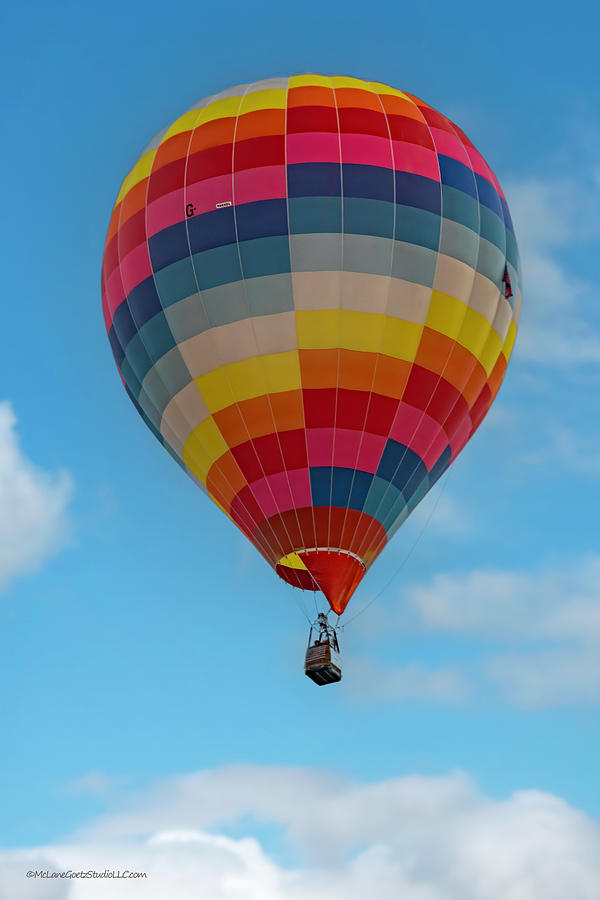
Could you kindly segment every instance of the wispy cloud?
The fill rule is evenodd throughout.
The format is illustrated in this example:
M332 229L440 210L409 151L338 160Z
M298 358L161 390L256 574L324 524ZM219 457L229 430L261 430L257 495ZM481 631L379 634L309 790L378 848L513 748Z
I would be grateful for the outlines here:
M345 658L344 663L344 689L352 699L362 702L374 703L381 702L424 701L446 703L459 703L466 699L471 690L468 680L458 667L447 667L431 668L416 662L394 667L387 667L365 658Z
M0 405L0 590L4 589L13 578L23 573L37 569L48 557L55 553L65 544L69 534L67 507L72 494L72 481L67 472L49 473L34 465L21 450L16 431L16 417L10 404L3 401Z
M600 879L600 825L556 796L530 789L499 799L484 795L469 777L460 773L439 777L406 776L370 783L344 780L329 772L275 767L235 766L166 779L131 799L121 812L95 822L64 845L4 853L0 858L0 897L5 900L30 900L43 896L58 900L157 898L221 900L359 900L376 895L382 900L442 900L497 900L501 897L595 900ZM24 877L26 870L35 868L55 870L126 869L148 873L145 880L78 880L41 883ZM286 842L297 862L286 865L254 836L252 823L271 826ZM245 837L231 837L231 827L244 828Z
M598 287L578 275L574 267L567 260L569 251L581 244L596 239L600 230L600 217L597 212L600 195L599 186L591 171L588 178L584 171L579 179L558 176L546 179L534 176L510 181L505 185L522 257L524 302L519 338L516 348L517 358L547 366L572 366L600 362L600 330L592 315L592 305L598 293Z
M427 584L414 586L407 592L403 614L412 618L413 627L505 643L505 649L487 656L482 663L483 674L498 687L509 701L528 707L572 703L579 704L600 703L600 605L598 601L598 585L600 581L600 557L592 556L561 567L549 567L536 572L481 570L462 575L438 574Z

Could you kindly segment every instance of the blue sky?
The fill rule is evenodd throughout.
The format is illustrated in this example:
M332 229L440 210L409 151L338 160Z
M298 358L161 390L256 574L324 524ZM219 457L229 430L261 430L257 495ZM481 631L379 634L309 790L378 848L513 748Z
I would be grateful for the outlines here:
M423 795L459 797L446 820L453 829L469 803L480 809L483 833L495 814L526 822L517 791L535 791L536 802L549 804L566 836L556 856L580 862L582 899L593 881L581 847L600 846L600 790L598 784L600 677L600 527L598 242L600 235L600 92L596 56L598 13L587 4L539 7L511 2L492 8L476 3L366 6L342 2L290 4L107 3L98 6L29 4L3 12L4 212L2 219L4 318L0 420L0 705L4 735L0 747L0 843L17 874L0 877L0 898L51 896L19 875L18 847L69 864L70 857L105 864L93 841L130 840L135 831L115 827L137 808L149 809L144 834L182 828L222 835L234 857L253 870L236 840L253 834L273 867L290 863L279 838L300 833L296 820L264 807L254 794L226 816L198 817L163 800L196 772L200 792L224 790L221 766L240 765L230 777L238 793L268 772L292 792L324 770L352 791L399 782L398 816L405 814L405 779L419 776ZM347 676L339 689L318 690L301 674L307 622L285 587L226 519L196 490L139 421L118 379L102 323L99 275L106 226L121 179L151 137L199 98L233 84L300 71L340 72L387 82L416 94L459 122L496 171L508 197L524 262L524 308L515 352L494 410L452 469L423 537L389 589L342 634ZM401 530L354 598L348 617L362 608L395 572L436 503L434 493ZM389 834L375 816L373 830L347 840L344 853ZM447 882L433 880L429 898L452 896ZM268 894L259 879L256 896L288 898L284 884ZM472 898L503 897L496 882ZM430 842L417 845L425 856L436 845L430 820ZM213 868L191 874L213 886ZM384 883L398 887L407 873L399 870ZM340 881L331 896L354 896Z

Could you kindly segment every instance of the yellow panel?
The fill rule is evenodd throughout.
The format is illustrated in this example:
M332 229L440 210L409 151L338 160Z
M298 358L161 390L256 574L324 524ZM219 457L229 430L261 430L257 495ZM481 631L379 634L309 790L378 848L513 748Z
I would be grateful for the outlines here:
M302 570L307 570L305 565L299 556L295 553L291 553L279 559L279 564L286 566L293 569Z
M176 134L189 130L216 119L234 117L238 114L240 105L241 95L225 98L216 101L203 108L192 110L186 113L173 123L166 134L164 140L168 139Z
M301 383L298 352L294 350L276 354L270 354L248 359L222 366L196 379L195 383L210 411L215 412L237 402L261 396L265 394L300 389Z
M229 448L212 417L208 417L193 430L185 441L182 453L182 458L186 465L190 468L203 484L205 484L208 472L213 463L225 453Z
M241 107L241 112L245 113L253 111L278 108L282 109L286 108L287 102L287 89L267 89L247 94L244 96Z
M299 349L334 349L338 348L366 352L379 352L396 358L410 361L414 360L422 332L422 326L402 319L384 315L347 310L327 310L323 311L296 311Z
M511 321L506 338L504 344L502 348L502 352L505 357L508 361L512 352L516 336L516 332L517 330L514 321Z
M410 102L413 102L410 97L403 92L399 90L382 83L372 82L368 82L369 86L375 91L380 94L387 94L395 96L406 99Z
M493 330L488 320L474 309L467 307L464 319L457 338L459 343L479 358L486 344L488 337ZM498 344L500 348L502 342L498 335Z
M115 205L120 202L125 195L131 188L149 175L151 170L156 152L156 148L143 155L137 162L133 168L126 177L123 182L116 201Z
M425 325L447 336L456 340L462 326L467 309L466 304L451 296L433 289Z
M289 81L289 87L291 88L311 86L317 86L331 88L331 82L329 77L313 73L307 73L293 76L292 75Z
M369 83L364 81L361 79L344 76L332 76L330 80L334 87L335 88L348 88L369 90Z
M384 334L380 352L391 357L410 362L414 361L422 335L423 325L392 317L385 317L387 321L384 330Z
M495 330L491 328L488 339L478 356L480 362L484 368L489 377L497 361L502 349L502 341Z

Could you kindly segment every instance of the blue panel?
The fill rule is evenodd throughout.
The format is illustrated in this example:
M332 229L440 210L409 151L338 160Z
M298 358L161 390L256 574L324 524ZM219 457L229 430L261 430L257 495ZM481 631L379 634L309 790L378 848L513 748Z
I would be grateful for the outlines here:
M132 317L138 328L163 309L156 288L154 277L150 276L140 283L131 291L127 297L127 303Z
M439 246L440 237L441 219L439 215L412 206L397 205L396 210L396 216L395 239L418 245L437 251Z
M449 444L444 450L438 460L434 465L429 473L429 481L432 486L441 476L448 467L451 460L451 449Z
M455 159L451 157L439 154L438 159L440 167L441 180L442 184L448 185L462 191L467 194L471 195L473 198L477 198L477 193L474 176L472 169Z
M189 247L186 226L186 222L180 222L166 228L149 238L148 245L152 267L155 272L189 255Z
M340 197L296 197L288 201L289 217L289 229L291 234L314 233L342 233L342 206Z
M391 238L393 234L394 224L394 205L383 201L345 197L343 208L343 232Z
M406 172L396 172L396 203L428 210L434 213L441 214L441 188L440 183L426 177Z
M161 312L148 321L140 330L139 333L149 356L154 363L176 345L164 313L165 312Z
M155 273L154 278L156 287L163 309L183 299L196 293L198 289L191 258L188 256Z
M127 301L123 301L115 311L109 334L112 332L114 336L114 340L118 342L122 348L126 347L129 341L137 331L137 327L132 317Z
M241 280L242 276L238 246L234 243L196 254L193 258L193 262L199 288L203 290Z
M344 197L366 198L385 201L394 203L394 174L392 170L376 166L352 164L343 164L343 193Z
M141 382L136 375L126 357L122 360L121 369L121 374L125 382L126 388L131 397L138 397L141 390Z
M246 240L275 235L288 235L287 208L286 199L271 199L243 204L235 207L235 216L238 232L238 240L241 242Z
M330 506L331 482L331 467L310 467L310 476L312 503L313 507L322 506Z
M244 278L251 278L284 273L289 273L291 270L289 248L289 239L286 231L285 236L276 236L247 241L239 244L239 248Z
M115 361L120 370L121 364L124 358L124 349L115 331L114 325L110 327L108 334L109 340Z
M288 197L325 196L339 196L341 192L341 176L340 165L336 163L303 163L287 166Z
M500 198L492 184L485 178L475 172L475 178L476 178L479 202L493 210L500 218L504 218Z
M215 210L188 218L184 224L188 227L190 245L192 254L234 243L236 239L233 207L228 207L221 209Z
M400 443L388 438L377 471L377 475L392 483L408 497L411 492L410 488L415 485L416 476L412 479L413 473L422 469L426 474L426 469L423 462L417 453ZM408 494L405 493L405 485L409 482Z
M498 195L501 204L503 216L504 221L507 228L514 234L514 228L509 210L507 205L504 199Z
M467 227L477 234L479 230L480 212L479 214L480 206L476 199L462 191L448 185L444 185L442 189L442 205L444 218L452 220Z

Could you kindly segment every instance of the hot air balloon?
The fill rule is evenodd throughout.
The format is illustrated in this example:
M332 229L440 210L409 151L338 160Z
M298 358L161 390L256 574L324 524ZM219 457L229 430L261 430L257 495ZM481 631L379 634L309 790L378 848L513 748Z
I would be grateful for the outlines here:
M123 182L110 220L102 269L103 309L111 347L128 395L150 429L201 490L235 523L283 580L300 589L322 591L334 613L341 615L364 575L402 523L457 456L483 420L501 384L515 338L521 300L518 252L508 207L495 175L465 134L445 116L412 95L383 84L347 77L306 74L245 84L203 99L152 140ZM306 672L337 680L338 666L323 658ZM335 648L327 619L321 618L314 646Z

